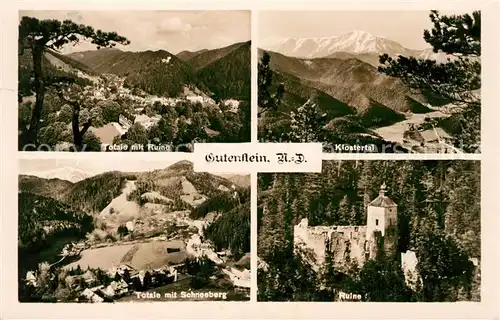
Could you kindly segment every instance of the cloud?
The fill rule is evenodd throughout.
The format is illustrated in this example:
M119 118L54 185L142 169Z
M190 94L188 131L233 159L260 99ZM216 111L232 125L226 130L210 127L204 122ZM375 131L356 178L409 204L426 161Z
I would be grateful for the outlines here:
M190 31L192 28L191 24L187 23L185 23L178 17L173 17L171 18L167 18L162 20L158 28L158 31L162 33L182 33Z
M75 11L71 11L67 13L65 18L71 20L76 23L82 23L83 19L83 17L79 12Z
M187 50L214 49L250 39L250 12L244 11L161 11L148 10L130 11L109 11L105 10L91 11L53 11L37 10L20 12L21 16L26 15L37 17L41 19L54 19L63 20L68 18L77 23L81 23L106 32L114 31L130 40L131 44L127 46L117 45L118 49L129 51L139 51L163 49L173 53ZM68 53L77 51L94 50L96 45L83 41L76 46L64 46L63 52Z

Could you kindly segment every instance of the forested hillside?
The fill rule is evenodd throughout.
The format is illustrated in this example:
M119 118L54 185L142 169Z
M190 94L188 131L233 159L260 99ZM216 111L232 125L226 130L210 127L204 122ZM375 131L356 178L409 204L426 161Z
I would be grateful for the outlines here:
M178 58L184 61L187 61L191 59L204 52L208 51L208 49L201 49L203 50L195 51L191 51L185 50L178 53L176 55Z
M376 145L376 152L408 151L419 153L450 153L475 152L479 150L481 97L481 62L480 11L458 15L442 15L437 11L431 11L429 15L433 28L423 30L423 40L433 47L423 50L409 50L393 41L363 32L355 31L342 36L314 38L291 38L274 46L275 50L259 50L259 138L264 141L321 142L326 147L324 152L333 152L335 144L354 145Z
M19 235L18 239L19 243L18 245L19 249L29 251L36 251L50 244L53 239L62 236L83 236L87 232L92 231L92 217L83 212L74 210L69 206L53 199L24 192L20 192L18 197L19 211L19 216L18 229Z
M151 94L163 96L175 97L181 93L183 85L194 83L193 71L190 66L175 56L168 52L163 50L139 52L129 52L113 49L85 52L77 52L68 56L80 62L99 73L109 73L125 77L124 86L130 88L139 88Z
M426 103L425 96L412 94L407 86L397 79L378 73L376 68L366 63L356 59L346 59L324 58L307 60L289 57L273 52L268 52L271 58L270 66L273 71L292 75L304 81L310 86L326 93L359 111L368 108L370 98L386 106L395 111L408 111L411 107L407 99L412 97Z
M115 197L120 194L126 180L135 177L127 173L115 172L108 172L85 179L73 184L69 181L57 179L46 179L30 176L20 175L18 184L20 191L53 198L77 210L89 213L95 213L100 211Z
M26 175L19 175L19 181L18 186L20 191L31 193L37 195L48 197L60 200L65 191L69 189L73 184L66 180L56 179L58 178L50 179L45 179L34 176Z
M192 56L188 56L185 54L179 53L178 56L185 61L189 61L189 65L190 65L196 70L200 70L214 62L224 57L243 46L244 46L248 43L236 43L231 45L221 48L209 50L202 50L189 54Z
M24 17L20 22L19 89L19 149L23 151L38 150L42 147L54 151L106 151L107 146L117 144L122 146L121 151L130 151L134 145L144 151L173 151L192 152L194 141L213 142L241 142L250 140L250 42L238 43L221 48L180 53L180 58L164 50L135 52L116 49L115 44L128 45L130 41L115 32L96 31L90 26L80 25L71 21L41 20L31 17ZM56 53L71 42L75 46L80 42L87 41L96 45L96 50L78 51L65 55ZM47 34L59 34L62 40L55 42L56 37L45 35L36 43L30 40L39 36L39 30L44 28L48 30Z
M182 59L163 50L139 52L130 52L113 49L107 49L72 53L68 56L69 60L73 60L98 73L109 73L125 77L124 86L131 88L139 88L151 94L162 96L177 97L182 91L182 87L186 85L197 85L201 88L210 90L219 99L237 99L248 100L250 93L250 42L238 43L222 48L198 52L191 57Z
M227 248L237 257L241 257L245 253L250 251L251 228L250 221L250 203L248 200L247 202L238 206L232 210L225 213L208 227L205 232L208 239L213 242L216 250L221 250Z
M225 99L250 100L251 76L251 66L250 62L251 58L250 41L240 45L233 51L222 58L207 65L197 73L200 82L204 84L215 95L216 99Z
M121 193L128 176L119 172L107 172L81 181L73 185L64 195L63 202L67 203L80 210L91 213L95 213L104 209L111 200Z
M341 289L348 282L354 285L358 272L366 276L356 289L367 294L371 292L373 301L446 301L478 299L479 287L477 280L478 269L473 273L470 259L481 257L480 162L474 161L324 161L321 174L259 174L259 222L258 255L269 264L269 272L259 271L264 280L275 273L284 278L297 276L292 273L285 275L280 272L293 272L280 261L291 258L290 263L303 264L291 252L293 227L303 218L309 218L309 225L366 225L366 205L377 196L381 184L385 182L388 196L398 205L399 252L415 251L419 262L418 269L423 281L423 290L409 295L402 282L400 269L391 267L390 262L382 261L377 265L367 264L350 275L337 275L335 282ZM384 268L392 270L390 274L398 279L401 296L376 295L371 290L386 290L382 284L375 288L366 288L366 283L377 269L378 277ZM300 299L322 299L317 293L315 282L324 275L311 275L306 283L311 285L309 293L300 293ZM276 296L269 287L271 283L264 281L258 285L262 300L272 299ZM289 284L289 293L281 299L293 299L293 295L300 287ZM262 203L267 203L268 214L263 215ZM303 265L306 274L313 272ZM390 281L383 277L377 281ZM346 277L341 282L339 276Z
M42 69L44 73L47 84L50 84L51 82L59 77L63 77L71 79L82 85L86 85L91 84L89 80L79 76L76 72L77 68L87 71L90 73L92 72L88 67L71 59L50 50L42 59ZM30 96L34 93L33 82L33 76L34 76L31 50L25 50L23 54L18 57L18 90L20 96ZM61 59L65 59L65 63L71 63L74 70L63 70L53 65L49 59L50 55Z

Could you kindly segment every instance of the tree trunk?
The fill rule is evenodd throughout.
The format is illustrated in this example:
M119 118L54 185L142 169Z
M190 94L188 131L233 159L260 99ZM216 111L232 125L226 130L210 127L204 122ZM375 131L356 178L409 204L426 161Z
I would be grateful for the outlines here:
M35 45L32 51L33 58L34 76L34 84L36 97L35 104L33 109L29 128L26 135L25 144L37 144L37 138L41 114L42 109L44 100L45 88L43 79L42 64L43 52L43 48Z
M81 150L83 143L83 137L80 133L79 124L79 113L80 109L78 105L73 105L72 128L73 134L73 138L75 147L78 151Z
M88 129L90 128L92 121L90 120L84 124L81 130L80 131L79 124L79 117L80 107L77 105L73 105L73 106L72 129L73 133L74 144L77 151L81 151L83 148L83 138Z

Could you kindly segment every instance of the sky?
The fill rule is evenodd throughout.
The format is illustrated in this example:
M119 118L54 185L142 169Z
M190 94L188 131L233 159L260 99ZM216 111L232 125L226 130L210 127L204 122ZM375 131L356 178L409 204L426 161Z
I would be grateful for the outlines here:
M258 18L259 47L264 47L271 45L284 38L323 37L339 36L355 30L368 32L376 36L387 38L397 42L409 49L423 49L431 47L423 39L423 30L432 28L432 23L429 18L430 11L264 11L260 11ZM444 12L440 14L463 14L464 12Z
M113 171L139 172L150 171L157 169L163 169L179 161L179 160L170 161L158 160L151 160L145 161L142 159L126 159L122 157L119 161L101 161L102 159L95 161L89 161L88 158L79 160L71 159L59 159L55 158L47 159L19 159L19 170L20 174L35 174L39 172L47 171L66 167L78 169L90 175L94 175L106 172Z
M123 36L127 37L131 42L127 47L116 45L120 50L135 51L158 50L162 49L174 54L184 50L195 51L203 49L214 49L250 40L251 34L250 20L251 18L250 11L42 11L20 11L20 17L29 16L41 19L54 19L63 20L70 19L76 23L88 25L103 31L114 31ZM62 52L66 53L89 50L94 50L95 46L90 43L81 43L74 47L67 45Z
M51 171L56 169L69 168L78 169L91 176L110 171L137 172L142 172L151 171L159 169L164 169L180 161L184 160L182 153L169 153L169 158L174 160L158 160L156 159L144 161L143 157L136 157L132 158L127 153L128 158L121 157L112 159L108 157L104 162L102 157L96 158L93 162L86 157L79 159L60 159L56 158L40 159L19 159L19 174L40 175L47 171ZM236 173L211 173L222 176L226 178ZM112 156L118 156L115 152ZM64 178L62 175L60 178ZM246 175L246 173L241 174Z

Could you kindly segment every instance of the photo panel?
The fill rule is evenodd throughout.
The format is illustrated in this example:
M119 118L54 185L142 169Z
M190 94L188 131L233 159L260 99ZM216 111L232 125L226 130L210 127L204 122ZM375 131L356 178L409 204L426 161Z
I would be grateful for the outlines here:
M368 160L324 160L321 173L263 173L258 175L258 293L258 301L436 302L481 301L481 202L480 161L468 160L412 160L408 161Z
M257 44L259 57L258 78L258 136L260 142L322 142L326 153L480 153L481 85L481 11L376 11L259 11Z
M118 164L99 160L55 158L19 159L18 204L18 270L19 302L67 302L72 303L202 301L250 301L250 176L246 174L203 173L195 172L190 161L165 161L124 158Z
M18 151L169 151L192 152L194 142L250 142L251 38L251 11L122 11L118 14L114 11L19 11L18 106Z

